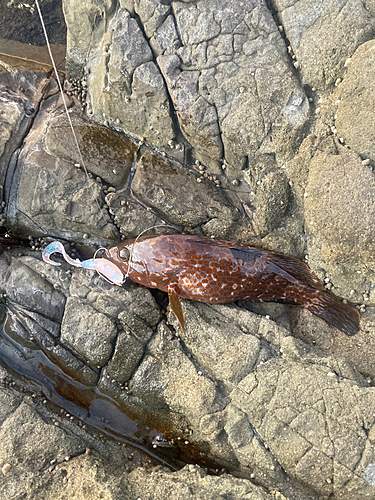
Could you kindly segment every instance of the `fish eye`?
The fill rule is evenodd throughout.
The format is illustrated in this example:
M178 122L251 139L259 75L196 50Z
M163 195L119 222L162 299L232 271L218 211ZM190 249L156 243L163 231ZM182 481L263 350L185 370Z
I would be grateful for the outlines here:
M121 248L118 253L119 260L120 259L125 261L129 260L130 253L128 249L126 248Z

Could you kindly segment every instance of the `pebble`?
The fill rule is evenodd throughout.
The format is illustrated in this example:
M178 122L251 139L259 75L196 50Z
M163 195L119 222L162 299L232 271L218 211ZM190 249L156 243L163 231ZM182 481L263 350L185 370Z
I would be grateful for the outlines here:
M367 166L370 164L370 159L364 159L366 160L362 160L362 165Z
M10 471L11 467L12 466L8 463L6 464L2 467L2 471L3 475L5 475Z

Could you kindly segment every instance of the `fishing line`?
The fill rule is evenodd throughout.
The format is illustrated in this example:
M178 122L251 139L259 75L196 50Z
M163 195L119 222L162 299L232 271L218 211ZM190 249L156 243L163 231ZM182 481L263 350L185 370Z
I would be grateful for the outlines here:
M131 246L131 250L129 251L130 255L129 254L128 268L127 272L125 276L125 280L129 277L131 266L133 254L134 245L135 245L140 237L145 233L150 230L154 229L158 227L169 227L175 230L177 229L172 226L167 224L158 224L160 225L155 225L144 230L138 235L134 241ZM147 271L147 267L145 265L145 267Z
M95 191L94 186L94 182L90 178L82 156L77 137L75 133L74 129L69 113L64 94L63 90L53 56L50 45L45 25L39 4L38 0L34 0L38 11L46 42L47 47L54 71L59 89L62 99L66 114L73 136L76 147L79 155L80 161L85 173L88 180L90 186L92 187L96 202L99 210L101 210Z

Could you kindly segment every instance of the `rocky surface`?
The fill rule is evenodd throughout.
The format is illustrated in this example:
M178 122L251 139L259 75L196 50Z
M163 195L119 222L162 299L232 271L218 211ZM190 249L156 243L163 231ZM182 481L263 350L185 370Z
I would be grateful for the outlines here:
M231 3L214 0L175 2L144 0L99 3L63 1L68 30L66 100L81 152L79 156L56 86L45 66L2 59L0 78L0 184L3 191L2 223L29 243L15 249L4 247L0 259L0 313L4 326L0 341L2 364L25 376L15 390L12 372L1 372L0 489L3 498L143 498L213 498L315 500L319 499L366 500L375 498L374 395L375 311L374 184L373 115L374 5L370 2L329 3L244 1ZM182 300L186 329L183 334L163 295L135 285L113 286L92 271L43 263L39 248L58 237L73 257L90 258L96 248L139 234L150 227L152 232L183 231L254 244L305 258L328 290L355 304L361 313L361 331L350 339L301 307L276 304L237 304L214 306ZM192 463L178 472L155 466L145 455L84 429L71 414L119 438L124 436L179 467L186 458ZM49 399L70 409L66 418L42 402ZM36 397L41 387L47 398Z
M330 2L318 3L308 0L303 0L298 2L286 0L273 0L272 3L278 13L278 17L299 63L303 76L311 87L323 91L332 87L338 79L343 77L345 70L345 63L363 43L373 38L375 33L375 7L373 2L363 2L356 0L340 3Z

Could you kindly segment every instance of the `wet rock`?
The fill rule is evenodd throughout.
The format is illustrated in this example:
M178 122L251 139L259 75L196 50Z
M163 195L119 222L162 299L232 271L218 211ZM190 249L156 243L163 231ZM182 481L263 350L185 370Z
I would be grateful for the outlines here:
M158 214L162 214L163 218L170 223L194 228L199 225L203 225L206 234L224 237L226 233L240 216L236 208L227 201L223 192L219 191L215 185L208 182L197 183L198 176L180 165L167 162L153 154L147 152L140 160L132 185L134 196L152 209ZM208 232L211 228L213 219L218 219L219 226L217 229L222 233Z
M371 170L362 164L361 159L356 155L339 146L335 146L331 139L327 139L321 149L317 151L309 165L309 173L304 204L308 242L309 265L321 279L327 278L334 287L333 291L348 300L361 301L364 293L369 292L375 279L374 257L375 253L373 230L375 222L375 179Z
M70 115L86 169L94 175L99 177L106 183L117 188L126 184L138 149L138 145L122 135L106 128L95 125L87 120L82 113L76 109ZM81 158L74 143L70 126L64 113L51 118L44 140L45 149L47 153L55 157L65 159L79 165L81 164Z
M31 64L31 68L26 64L22 65L25 61L2 54L0 57L1 64L0 77L0 145L0 192L2 200L7 169L13 155L21 145L24 138L28 131L44 93L48 88L47 68L42 65L38 68Z
M107 363L111 356L114 348L113 344L117 334L117 330L113 322L102 313L97 312L91 307L78 298L70 297L67 301L61 327L61 339L67 342L80 354L95 366L103 366Z
M123 384L129 380L143 356L144 352L144 345L135 337L128 332L121 332L117 339L116 346L113 355L106 369L108 375L120 384Z
M310 86L322 90L333 85L337 79L343 76L345 69L344 64L347 58L351 57L357 48L366 41L373 38L375 27L375 11L374 6L369 4L365 6L362 2L356 0L340 5L332 3L317 4L313 1L305 0L295 3L282 0L275 0L273 3L278 12L278 15L301 69L303 77ZM350 32L350 38L346 35Z
M38 401L35 394L31 397L19 392L13 387L5 387L2 382L0 386L0 432L2 443L0 454L0 463L3 471L0 475L0 494L2 498L27 499L41 498L60 499L66 498L66 494L83 499L87 498L88 493L92 499L103 498L103 493L108 498L129 498L126 482L127 473L140 465L151 466L151 459L135 448L117 445L112 439L98 438L95 434L91 434L71 419ZM11 378L7 375L7 382ZM122 497L122 491L126 496Z
M375 147L372 138L375 134L375 122L373 114L371 110L375 97L375 88L372 76L374 74L375 62L375 44L373 40L360 46L354 54L348 66L348 69L343 82L339 87L336 97L339 101L337 109L337 116L335 124L337 131L338 137L342 138L347 145L365 160L370 158L375 166Z
M12 304L16 304L52 320L57 321L61 320L65 303L65 296L50 283L41 277L33 268L39 260L34 257L26 256L10 260L8 255L3 254L0 261L1 279L1 286L7 296L7 300Z
M106 241L116 239L118 232L111 222L107 212L99 206L101 186L92 180L88 180L84 172L76 167L73 162L68 160L63 157L53 156L45 149L43 141L49 127L49 119L55 108L57 100L53 99L44 103L38 117L35 121L20 155L19 155L16 168L8 187L6 216L12 229L26 237L33 231L34 235L42 236L48 235L84 242L83 234L88 234L92 236L91 242L102 243ZM73 141L71 147L75 147Z
M0 154L1 195L2 194L6 171L12 155L19 145L27 130L27 128L31 121L30 117L27 116L24 109L24 101L19 97L15 95L8 96L2 92L0 100L0 115L1 119L0 134L0 144L1 142Z

